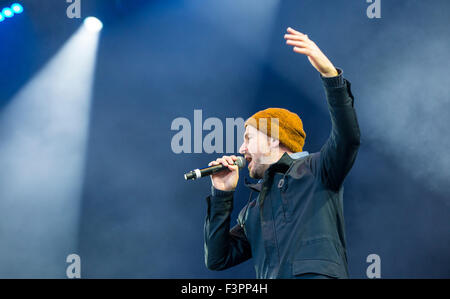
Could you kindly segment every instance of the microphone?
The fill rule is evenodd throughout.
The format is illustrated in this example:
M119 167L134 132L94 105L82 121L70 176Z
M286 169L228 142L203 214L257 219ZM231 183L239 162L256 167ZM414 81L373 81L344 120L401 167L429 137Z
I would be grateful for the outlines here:
M184 175L185 180L194 180L211 175L224 170L228 170L228 167L225 166L221 164L213 166L201 169L196 169L185 174ZM237 165L239 169L243 168L246 164L246 161L244 157L240 156L238 156L236 161L235 161L234 165Z

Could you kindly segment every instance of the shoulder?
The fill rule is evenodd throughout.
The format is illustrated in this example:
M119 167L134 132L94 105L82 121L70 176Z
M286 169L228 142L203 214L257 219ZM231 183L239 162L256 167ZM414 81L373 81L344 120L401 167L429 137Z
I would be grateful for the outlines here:
M320 152L316 152L314 153L309 153L308 155L294 160L293 164L288 173L290 176L295 177L299 177L303 175L304 175L305 171L311 171L312 173L316 173L318 164L318 161L320 161Z

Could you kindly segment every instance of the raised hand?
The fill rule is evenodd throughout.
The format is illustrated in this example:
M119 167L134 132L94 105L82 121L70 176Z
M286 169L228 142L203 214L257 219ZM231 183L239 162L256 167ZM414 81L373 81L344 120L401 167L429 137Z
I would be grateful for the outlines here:
M331 62L323 53L315 43L311 40L304 34L289 27L287 30L288 34L285 34L286 44L294 46L293 50L294 52L306 55L313 66L315 68L325 77L333 77L339 75L336 69Z

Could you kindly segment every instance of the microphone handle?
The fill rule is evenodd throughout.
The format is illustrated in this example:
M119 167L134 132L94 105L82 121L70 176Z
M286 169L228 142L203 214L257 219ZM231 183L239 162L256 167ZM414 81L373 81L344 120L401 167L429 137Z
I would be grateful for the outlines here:
M221 164L218 165L216 165L201 169L196 169L184 175L185 180L191 180L200 179L198 178L209 176L217 172L219 172L225 169L229 168Z
M229 168L221 164L219 165L211 166L200 170L202 178L203 177L208 176L216 173L217 172L221 171L225 169L227 169Z

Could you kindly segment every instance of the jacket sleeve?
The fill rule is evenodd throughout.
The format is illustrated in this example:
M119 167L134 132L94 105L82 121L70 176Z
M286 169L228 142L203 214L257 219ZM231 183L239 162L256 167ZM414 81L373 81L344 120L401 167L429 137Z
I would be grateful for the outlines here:
M251 258L251 250L243 229L240 225L236 225L230 231L230 220L233 207L233 196L234 192L230 192L222 191L212 188L212 195L207 197L208 209L204 227L204 235L205 263L207 268L211 270L223 270L243 262Z
M351 92L351 86L350 82L343 78L342 70L338 69L339 75L336 77L328 78L322 77L325 89L329 112L330 114L332 127L330 136L322 148L320 154L320 176L323 184L334 191L338 191L342 185L344 180L354 163L360 144L360 131L354 107L354 98Z

